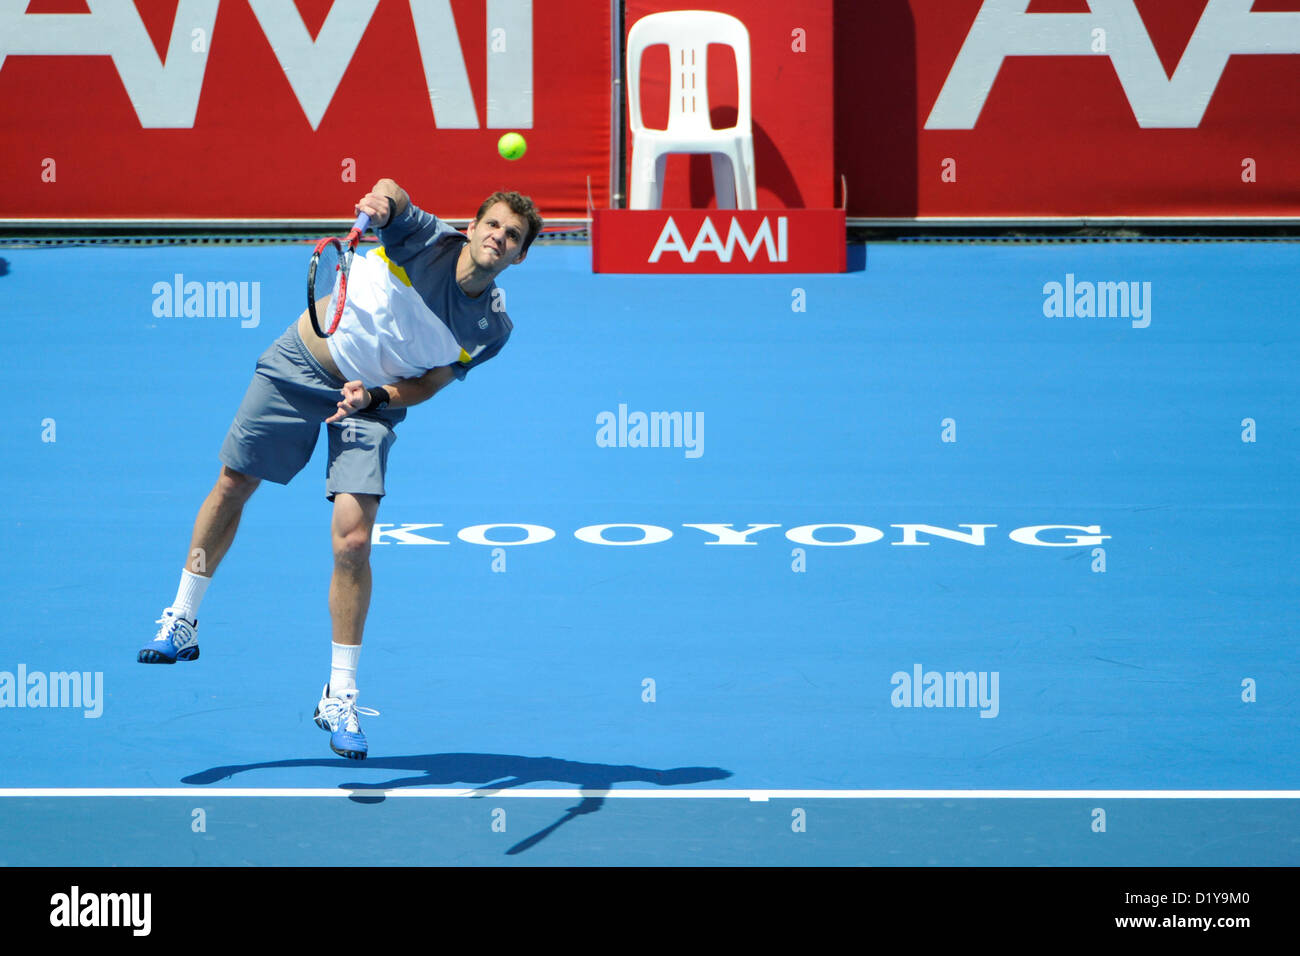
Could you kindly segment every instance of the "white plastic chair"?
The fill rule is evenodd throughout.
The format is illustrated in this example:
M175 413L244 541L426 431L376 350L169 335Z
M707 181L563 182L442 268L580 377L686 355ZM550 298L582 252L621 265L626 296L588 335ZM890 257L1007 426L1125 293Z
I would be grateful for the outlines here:
M711 153L715 195L718 208L756 209L756 199L751 106L751 62L748 30L740 20L717 11L681 10L650 14L637 21L628 33L627 64L630 128L633 136L629 209L657 209L661 206L663 178L668 155L675 153ZM707 80L707 50L710 43L724 44L733 48L738 76L738 111L735 127L714 130L710 117ZM642 57L647 47L667 43L670 54L671 80L669 117L666 130L646 129L642 119L640 82Z

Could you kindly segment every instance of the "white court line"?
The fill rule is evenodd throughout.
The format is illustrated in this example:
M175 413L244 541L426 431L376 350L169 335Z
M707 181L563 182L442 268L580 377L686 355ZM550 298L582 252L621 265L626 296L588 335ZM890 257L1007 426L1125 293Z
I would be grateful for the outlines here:
M196 786L189 788L0 788L0 797L61 797L65 798L110 797L233 797L291 798L382 796L388 798L454 798L477 797L532 798L693 799L747 799L756 803L776 799L1113 799L1300 799L1300 790L848 790L700 789L511 789L401 788L394 789L290 788L227 788Z

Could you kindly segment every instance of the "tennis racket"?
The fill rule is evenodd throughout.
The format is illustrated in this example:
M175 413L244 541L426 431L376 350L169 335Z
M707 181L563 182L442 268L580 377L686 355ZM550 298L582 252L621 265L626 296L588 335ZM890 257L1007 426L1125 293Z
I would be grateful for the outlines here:
M353 257L360 238L369 226L370 216L363 212L357 218L346 238L331 237L322 239L315 246L309 267L307 287L308 311L315 332L322 337L329 337L336 330L345 307L348 278Z

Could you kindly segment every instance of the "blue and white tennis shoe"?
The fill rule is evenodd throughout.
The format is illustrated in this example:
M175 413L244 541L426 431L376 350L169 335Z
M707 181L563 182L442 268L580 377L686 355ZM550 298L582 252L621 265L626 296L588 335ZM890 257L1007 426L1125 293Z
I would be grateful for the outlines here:
M199 659L199 648L196 637L197 619L191 621L177 614L174 608L165 609L161 618L156 623L162 625L153 640L139 651L137 659L140 663L163 664L172 664L178 661L191 661Z
M331 696L328 683L323 690L321 699L317 706L314 716L315 724L331 733L330 748L337 754L349 759L364 759L367 755L368 747L365 735L360 731L358 715L379 716L379 712L372 709L360 707L356 703L358 692L355 688L342 691L336 696Z

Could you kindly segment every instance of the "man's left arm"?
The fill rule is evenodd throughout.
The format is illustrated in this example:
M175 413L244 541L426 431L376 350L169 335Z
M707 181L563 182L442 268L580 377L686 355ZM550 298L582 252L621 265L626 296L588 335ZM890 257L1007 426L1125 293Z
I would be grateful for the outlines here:
M428 400L449 383L455 380L455 376L450 365L429 370L420 377L400 380L381 387L389 393L388 408L402 408L414 406Z
M338 402L336 412L326 420L326 424L333 423L367 408L371 402L371 392L383 390L390 399L385 407L396 409L409 407L425 402L456 378L451 366L432 368L420 377L404 379L368 391L360 381L347 382L341 390L344 399Z

